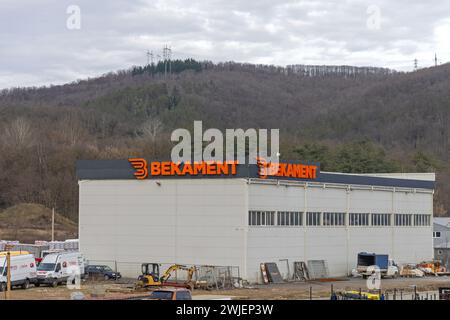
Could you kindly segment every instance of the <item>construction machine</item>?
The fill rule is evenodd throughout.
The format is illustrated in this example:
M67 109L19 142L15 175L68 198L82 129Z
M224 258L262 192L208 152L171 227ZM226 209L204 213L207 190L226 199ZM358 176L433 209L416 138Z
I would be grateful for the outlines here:
M424 261L417 265L418 268L427 274L438 275L442 275L447 274L445 266L442 266L441 262L438 260L435 260L431 261Z
M184 265L175 264L171 266L160 276L160 264L154 263L143 263L141 267L142 273L138 278L137 287L145 288L152 287L168 286L179 287L184 287L192 289L192 278L195 271L195 267L188 267ZM172 275L172 273L179 270L186 271L187 275L185 282L168 281Z

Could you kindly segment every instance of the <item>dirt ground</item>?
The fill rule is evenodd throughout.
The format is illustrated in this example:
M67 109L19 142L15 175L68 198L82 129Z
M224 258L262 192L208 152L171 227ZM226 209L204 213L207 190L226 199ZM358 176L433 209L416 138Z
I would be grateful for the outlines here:
M312 294L312 299L329 299L332 285L335 291L346 290L366 290L366 280L358 278L344 278L321 281L293 282L281 284L257 285L244 288L229 290L215 290L211 291L199 290L193 290L193 297L207 297L211 300L215 296L222 298L227 297L234 299L254 300L259 299L263 300L268 299L284 300L289 299L299 300L310 299L310 289ZM15 289L11 292L11 298L17 300L39 300L46 299L63 300L70 299L75 292L82 292L86 299L124 299L148 295L145 291L136 292L132 288L133 280L122 280L120 281L83 281L80 290L69 290L66 286L62 285L56 288L46 287L32 287L27 290ZM415 285L418 293L436 295L438 287L450 287L450 277L426 277L424 278L411 278L383 279L381 283L382 291L392 297L395 289L397 293L397 299L400 299L400 292L404 300L411 298ZM5 299L5 292L0 292L0 300Z

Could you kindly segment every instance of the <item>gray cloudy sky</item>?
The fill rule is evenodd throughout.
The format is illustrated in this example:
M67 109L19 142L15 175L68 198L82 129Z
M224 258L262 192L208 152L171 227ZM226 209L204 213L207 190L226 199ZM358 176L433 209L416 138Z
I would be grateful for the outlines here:
M113 0L106 1L76 0L0 0L0 88L57 84L99 75L103 73L146 63L146 50L152 50L159 54L166 43L172 47L174 59L190 57L215 61L233 61L282 65L293 64L336 64L386 66L400 70L412 70L414 58L419 59L419 66L431 66L436 51L441 62L450 62L450 0L294 0L290 1L246 0ZM66 9L71 5L77 5L81 12L80 29L68 29L67 20L74 21Z

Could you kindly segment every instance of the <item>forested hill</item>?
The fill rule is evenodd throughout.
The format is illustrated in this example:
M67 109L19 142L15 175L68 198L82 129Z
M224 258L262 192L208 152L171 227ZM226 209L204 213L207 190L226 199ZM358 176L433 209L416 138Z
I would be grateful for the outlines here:
M41 88L24 88L5 90L0 94L0 208L24 202L39 203L50 207L56 204L59 212L73 219L77 218L78 189L74 169L76 159L125 158L132 155L141 155L155 160L169 157L171 146L169 136L172 130L180 127L191 128L194 120L203 120L204 128L279 128L281 136L281 153L283 159L299 159L321 162L323 170L350 172L436 171L438 175L438 189L436 193L435 213L439 215L450 214L450 132L450 64L409 73L397 73L387 69L325 66L292 66L287 68L233 63L214 64L189 60L151 66L138 67L64 85Z

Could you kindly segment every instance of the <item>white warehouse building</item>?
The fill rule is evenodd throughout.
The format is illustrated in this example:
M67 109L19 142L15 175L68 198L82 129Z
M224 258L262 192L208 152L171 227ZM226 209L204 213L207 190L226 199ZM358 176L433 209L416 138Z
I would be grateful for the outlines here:
M348 275L356 267L357 253L364 252L387 254L398 263L415 263L433 258L432 229L434 174L367 174L363 175L321 172L313 179L296 179L279 177L259 178L256 166L239 165L234 175L197 176L162 176L139 180L134 178L134 170L128 161L78 161L77 168L79 183L79 227L80 251L91 261L114 261L124 276L136 277L140 270L136 266L144 262L172 263L239 267L239 276L251 282L261 282L260 263L276 262L283 274L287 259L292 271L294 261L325 260L332 277Z

